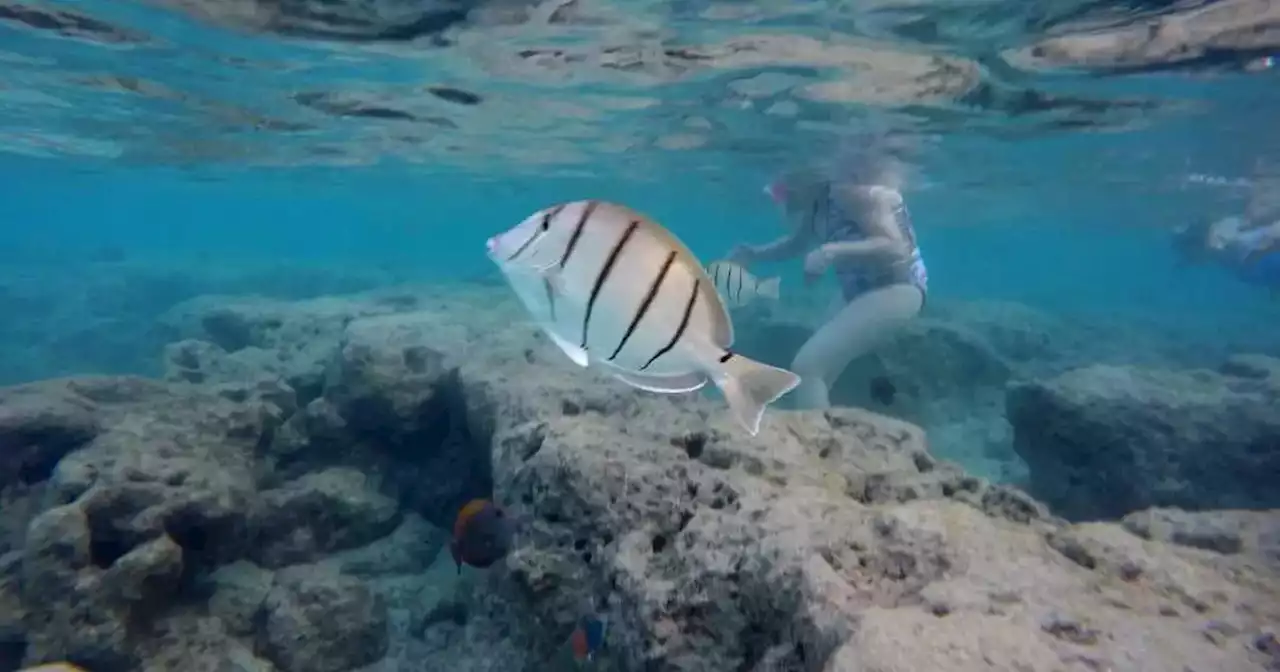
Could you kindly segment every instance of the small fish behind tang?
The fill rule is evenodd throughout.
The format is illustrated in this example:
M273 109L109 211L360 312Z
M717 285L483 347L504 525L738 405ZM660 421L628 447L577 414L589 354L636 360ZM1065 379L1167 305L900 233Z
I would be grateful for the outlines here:
M730 349L734 339L732 322L712 280L688 248L661 225L626 206L602 201L576 201L537 211L515 227L488 240L488 256L502 269L514 291L549 338L578 366L596 365L630 386L658 393L680 393L698 390L710 381L720 388L736 420L753 435L757 433L765 407L795 387L801 379L796 374L743 357Z
M706 272L712 279L717 290L726 304L732 307L742 307L762 299L777 300L781 297L779 289L781 278L775 277L761 279L755 276L740 265L729 261L715 261L707 266Z

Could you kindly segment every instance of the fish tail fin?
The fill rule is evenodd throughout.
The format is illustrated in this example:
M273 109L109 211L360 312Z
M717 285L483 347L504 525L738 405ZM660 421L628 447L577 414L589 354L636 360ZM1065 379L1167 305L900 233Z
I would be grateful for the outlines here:
M720 360L718 375L713 376L722 392L734 416L751 435L756 435L766 406L799 385L800 377L791 371L768 365L734 353L727 353Z
M772 277L760 281L757 286L757 293L761 296L773 300L778 300L780 297L780 289L779 289L781 277Z

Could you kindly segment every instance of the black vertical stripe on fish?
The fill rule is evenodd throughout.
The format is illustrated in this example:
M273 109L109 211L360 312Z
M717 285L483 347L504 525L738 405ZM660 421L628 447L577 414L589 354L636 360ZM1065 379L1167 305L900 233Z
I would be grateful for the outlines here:
M721 269L721 265L717 264L714 270L714 276L713 283L716 287L720 287L720 281L719 277Z
M639 225L639 221L632 221L611 251L595 280L587 305L583 320L582 332L580 345L583 349L587 349L589 324L595 303L606 279L610 274L622 250Z
M639 370L645 370L659 358L671 350L678 342L687 328L699 293L700 279L695 279L692 291L684 312L681 322L670 341L661 349L650 358Z
M624 335L613 352L607 359L612 362L623 348L656 297L669 270L677 255L676 251L672 250L669 254L655 279L652 283L644 299L629 325Z
M510 262L527 250L532 244L544 234L544 229L540 227L533 232L525 242L520 245L518 249L507 258L507 261ZM544 224L547 220L544 217Z
M598 201L589 201L585 206L576 225L573 233L559 262L559 267L563 269L568 261L578 242L587 221L591 216L598 205Z
M549 310L551 322L554 324L556 321L555 297L551 282L550 280L544 278L543 282L546 295L549 305Z
M720 357L718 361L723 364L731 359L736 354L730 350L726 350L724 354Z
M737 274L737 279L736 294L734 298L735 303L739 301L741 297L742 281L743 270L739 267Z

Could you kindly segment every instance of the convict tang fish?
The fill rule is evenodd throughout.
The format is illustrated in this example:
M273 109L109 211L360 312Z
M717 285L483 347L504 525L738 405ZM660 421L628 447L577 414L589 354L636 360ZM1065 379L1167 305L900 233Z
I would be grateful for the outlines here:
M543 331L578 366L597 365L631 386L658 393L680 393L701 389L709 380L719 387L736 419L753 435L757 433L765 407L798 385L797 374L743 357L730 349L734 339L733 325L711 278L687 247L661 225L626 206L602 201L575 201L538 211L511 229L488 240L488 253Z
M740 265L729 261L714 261L705 268L722 298L730 307L741 307L760 299L778 300L780 296L779 292L780 278L776 277L762 279L753 275Z

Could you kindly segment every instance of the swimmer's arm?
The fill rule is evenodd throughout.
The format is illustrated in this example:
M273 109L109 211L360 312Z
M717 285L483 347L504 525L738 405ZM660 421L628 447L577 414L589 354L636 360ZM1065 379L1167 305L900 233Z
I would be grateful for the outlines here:
M748 258L743 261L749 262L771 262L780 261L797 257L804 253L813 244L812 227L811 222L797 222L792 232L772 242L757 246L744 246Z
M750 248L753 261L772 262L796 257L803 253L808 245L809 237L802 233L793 233L766 244Z
M902 242L886 237L878 236L855 242L839 242L826 244L823 248L833 259L863 259L874 258L892 261L902 258L906 253L906 247Z
M857 212L863 220L869 236L862 240L829 243L823 247L832 258L849 259L869 259L893 261L907 257L910 251L907 242L903 240L896 219L898 210L902 205L902 197L895 192L882 189L850 188L841 188L833 193L850 212Z

